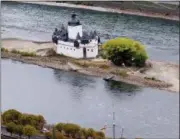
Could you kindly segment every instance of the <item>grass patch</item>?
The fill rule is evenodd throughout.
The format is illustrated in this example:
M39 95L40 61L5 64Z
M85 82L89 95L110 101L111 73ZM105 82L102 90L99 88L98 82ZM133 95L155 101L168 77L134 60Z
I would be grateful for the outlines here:
M76 64L82 67L92 67L104 69L108 69L111 67L109 65L104 62L98 62L92 61L78 60L73 60L74 64Z
M11 52L16 54L20 54L22 56L29 56L32 57L37 55L33 52L27 52L19 51L15 49L14 48Z
M127 77L128 75L127 71L125 70L120 70L119 73L119 75L123 77Z
M82 61L74 60L73 63L79 66L87 68L88 67L90 66L84 61Z
M110 66L105 64L101 64L100 63L99 68L104 69L109 69L110 67Z
M1 47L1 52L8 52L8 49Z
M120 70L115 70L111 71L111 73L122 77L124 78L128 76L127 70L122 69Z

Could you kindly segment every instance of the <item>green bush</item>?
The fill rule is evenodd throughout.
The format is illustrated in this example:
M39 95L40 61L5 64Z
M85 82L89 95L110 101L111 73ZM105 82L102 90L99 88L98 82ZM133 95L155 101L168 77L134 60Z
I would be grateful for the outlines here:
M11 49L13 50L11 52L16 54L20 54L22 56L31 56L32 57L37 55L33 52L27 52L19 51L15 49Z
M12 122L8 123L7 122L6 128L7 126L7 131L11 133L11 135L12 137L12 133L15 133L16 131L16 124Z
M120 76L123 77L127 77L128 75L127 71L125 70L120 70L119 73Z
M27 136L28 136L29 139L30 139L30 137L37 134L37 130L32 126L31 125L27 125L25 126L24 126L23 130L23 134Z
M26 125L30 125L37 129L37 130L41 130L46 122L43 116L39 115L25 114L23 114L16 110L12 109L5 111L2 115L2 122L4 125L8 125L7 124L12 122L17 125L20 125L24 126ZM20 128L19 126L18 128Z
M133 66L133 65L141 67L145 65L145 63L148 58L147 54L144 47L140 42L127 38L118 38L110 40L103 44L102 48L103 54L102 54L104 58L111 60L114 64L120 66L123 64L124 64L127 66Z
M64 125L64 129L65 133L74 137L80 130L80 126L75 124L69 123L68 123Z
M23 134L23 126L21 125L16 125L15 129L15 133L19 135L21 137Z
M1 52L8 52L8 49L1 47Z

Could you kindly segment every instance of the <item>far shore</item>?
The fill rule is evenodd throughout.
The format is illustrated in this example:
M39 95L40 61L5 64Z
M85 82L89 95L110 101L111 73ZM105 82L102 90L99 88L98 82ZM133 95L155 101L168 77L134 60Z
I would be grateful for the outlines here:
M85 59L75 59L50 53L55 47L53 43L37 43L29 41L5 39L6 40L2 40L2 44L3 48L1 48L1 58L14 60L30 64L38 65L44 67L62 70L76 72L82 74L104 78L112 76L114 81L119 81L140 86L151 87L166 90L172 92L179 92L179 65L171 63L161 62L149 60L148 62L151 63L152 67L139 68L135 68L119 67L113 65L110 61L100 58L84 60Z
M104 12L117 13L121 14L134 15L147 17L158 18L171 20L175 21L179 21L179 16L171 15L165 15L156 13L152 13L142 12L130 10L123 10L110 8L106 8L94 6L79 5L67 3L62 3L50 2L46 2L30 1L32 2L22 1L21 0L17 2L26 3L34 4L45 5L53 6L66 7L73 8L84 9L97 11Z

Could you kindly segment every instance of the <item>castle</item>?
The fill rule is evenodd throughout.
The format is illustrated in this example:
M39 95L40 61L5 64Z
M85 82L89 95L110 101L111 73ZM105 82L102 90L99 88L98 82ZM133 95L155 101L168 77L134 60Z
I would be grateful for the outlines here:
M55 42L56 48L56 53L75 58L93 58L97 57L98 53L98 46L100 42L100 38L95 31L88 33L84 31L83 32L82 25L78 19L76 18L76 14L73 13L71 19L68 23L68 24L67 28L62 25L61 29L59 30L56 28L52 36L52 40L54 44Z

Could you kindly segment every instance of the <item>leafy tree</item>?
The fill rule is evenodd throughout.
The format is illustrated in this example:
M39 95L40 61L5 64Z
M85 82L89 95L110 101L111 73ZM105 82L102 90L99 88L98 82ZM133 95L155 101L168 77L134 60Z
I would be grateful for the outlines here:
M6 124L7 130L7 131L11 133L11 137L13 132L14 134L16 130L16 124L12 122Z
M19 124L20 122L20 118L22 114L18 111L13 109L11 109L6 111L5 111L2 116L3 123L6 124L12 122L16 124Z
M26 125L23 129L23 134L27 136L28 136L29 139L30 139L30 137L37 134L37 131L34 127L30 125Z
M21 125L16 125L15 129L15 133L19 135L21 137L23 134L23 126Z
M92 138L96 137L96 131L95 133L94 129L90 128L87 130L87 137L94 137Z
M36 127L36 123L37 125L36 120L36 116L35 116L31 114L24 114L22 115L20 120L22 125L30 125Z
M63 123L59 123L54 127L60 132L62 132L63 129L65 124Z
M34 127L38 130L41 130L46 122L43 116L39 115L38 116L30 114L22 114L21 119L20 120L22 125L30 125Z
M37 118L37 129L41 130L44 126L46 123L46 121L42 115L38 115Z
M74 138L75 136L80 130L80 126L76 125L77 124L68 123L64 125L64 129L65 133L69 135L70 136L71 134Z
M87 137L87 129L85 128L81 128L80 130L80 134L78 135L80 135L82 139L86 139Z
M110 40L103 44L102 48L103 52L102 53L103 57L108 59L112 61L115 65L119 65L120 67L123 63L124 64L127 66L133 66L131 65L140 66L144 66L146 61L148 57L144 47L140 42L127 38L118 38Z

